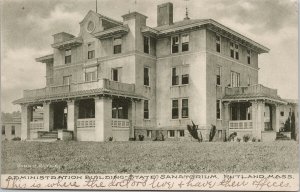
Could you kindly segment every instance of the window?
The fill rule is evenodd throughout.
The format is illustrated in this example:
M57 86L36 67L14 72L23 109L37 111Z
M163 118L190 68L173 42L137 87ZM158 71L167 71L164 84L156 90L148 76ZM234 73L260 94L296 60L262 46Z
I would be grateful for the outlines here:
M281 111L280 114L282 116L284 116L284 111Z
M121 99L113 99L112 104L112 118L123 119L128 119L128 104L129 106L128 102L125 101Z
M150 86L150 85L149 78L150 80L149 74L149 70L151 70L147 67L144 67L144 85L146 86Z
M11 129L11 135L15 135L15 126L12 126Z
M152 131L151 130L147 130L147 137L150 138L152 137Z
M97 67L89 67L91 68L86 68L85 71L85 82L87 82L96 81L97 79Z
M188 112L188 99L182 99L182 118L188 118L189 113Z
M149 101L148 100L144 100L144 119L149 119Z
M175 136L175 130L169 130L168 133L168 137L170 138L174 138Z
M64 76L63 79L63 85L70 85L71 81L71 76Z
M182 76L182 83L183 85L188 84L189 84L189 75L187 74L183 75Z
M175 68L172 68L172 85L178 85L179 83L179 77L177 73L177 68L173 67Z
M252 76L248 75L248 86L252 85L251 84L251 77Z
M234 45L231 41L230 44L230 57L234 58Z
M221 37L218 35L216 35L216 51L220 53L220 49Z
M235 44L235 59L239 60L239 45L237 44Z
M5 126L3 124L2 129L2 135L5 135Z
M172 119L178 119L179 117L179 113L178 110L179 112L178 105L178 100L172 100Z
M118 70L117 68L113 68L112 71L112 80L115 81L119 81Z
M94 43L89 43L88 46L88 59L92 59L95 58L95 52Z
M144 37L144 53L148 53L149 55L150 51L150 38L145 36Z
M71 49L69 49L65 51L65 64L67 64L71 63Z
M122 52L121 51L122 47L121 49L122 41L121 37L117 37L119 38L114 38L113 43L114 51L113 49L114 53L114 54L118 54Z
M189 35L187 34L185 34L181 36L182 50L182 52L187 51L189 51Z
M172 37L172 53L178 53L179 51L179 36L174 36L176 37Z
M251 50L248 49L247 52L247 63L250 64L251 64Z
M216 71L216 85L221 85L221 67L219 66L217 66Z
M239 87L240 85L240 74L236 72L231 72L231 87Z
M178 130L178 137L184 137L185 136L184 131L185 130Z
M221 119L221 101L219 100L217 100L216 105L216 115L217 119Z

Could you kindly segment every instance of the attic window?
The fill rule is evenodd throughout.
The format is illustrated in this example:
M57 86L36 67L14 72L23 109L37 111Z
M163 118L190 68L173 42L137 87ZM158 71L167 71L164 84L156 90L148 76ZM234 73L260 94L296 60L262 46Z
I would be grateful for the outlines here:
M189 36L190 35L186 34L181 36L182 46L182 52L187 51L189 51Z
M115 54L121 53L122 44L122 40L121 37L117 37L119 38L114 38L113 42L114 50L113 49L114 53Z
M87 30L88 32L92 32L95 28L95 23L93 21L89 21L87 26Z

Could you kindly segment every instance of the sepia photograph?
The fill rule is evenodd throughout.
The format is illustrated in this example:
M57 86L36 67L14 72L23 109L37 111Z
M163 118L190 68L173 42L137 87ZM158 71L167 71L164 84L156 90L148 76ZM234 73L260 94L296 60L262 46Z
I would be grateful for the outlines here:
M299 190L299 175L298 52L298 0L292 0L2 0L1 5L1 125L2 129L1 152L1 187L8 189L71 189L116 190L236 190L293 191Z

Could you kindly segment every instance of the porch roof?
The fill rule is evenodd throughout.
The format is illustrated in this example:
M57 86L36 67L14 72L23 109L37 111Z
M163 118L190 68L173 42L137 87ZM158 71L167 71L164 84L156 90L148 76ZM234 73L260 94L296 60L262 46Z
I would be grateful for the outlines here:
M123 97L137 100L146 99L145 97L137 94L123 91L115 90L111 90L103 88L96 88L98 89L82 90L78 91L61 93L44 95L38 96L28 97L24 97L20 99L13 101L13 104L22 104L37 103L41 103L49 101L53 101L68 100L78 98L88 97L99 96L108 96Z
M254 94L249 94L231 95L225 95L222 100L225 101L233 102L236 101L249 101L262 100L269 101L282 104L287 104L287 102L279 97L278 95L274 96L267 95L258 93L259 94L252 93Z

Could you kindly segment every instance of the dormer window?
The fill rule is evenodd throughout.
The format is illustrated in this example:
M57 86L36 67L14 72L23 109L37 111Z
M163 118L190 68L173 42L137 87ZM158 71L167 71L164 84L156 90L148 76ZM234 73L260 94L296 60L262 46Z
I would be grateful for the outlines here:
M69 49L65 51L65 64L67 64L71 63L71 49Z
M182 52L187 51L189 51L189 35L187 34L185 34L181 36L182 48Z
M95 58L95 52L94 43L89 43L88 46L88 59L92 59Z
M172 53L178 53L179 51L179 36L176 36L172 37Z
M116 37L118 38L114 38L113 41L113 48L114 54L118 54L121 53L122 45L122 41L121 37Z

